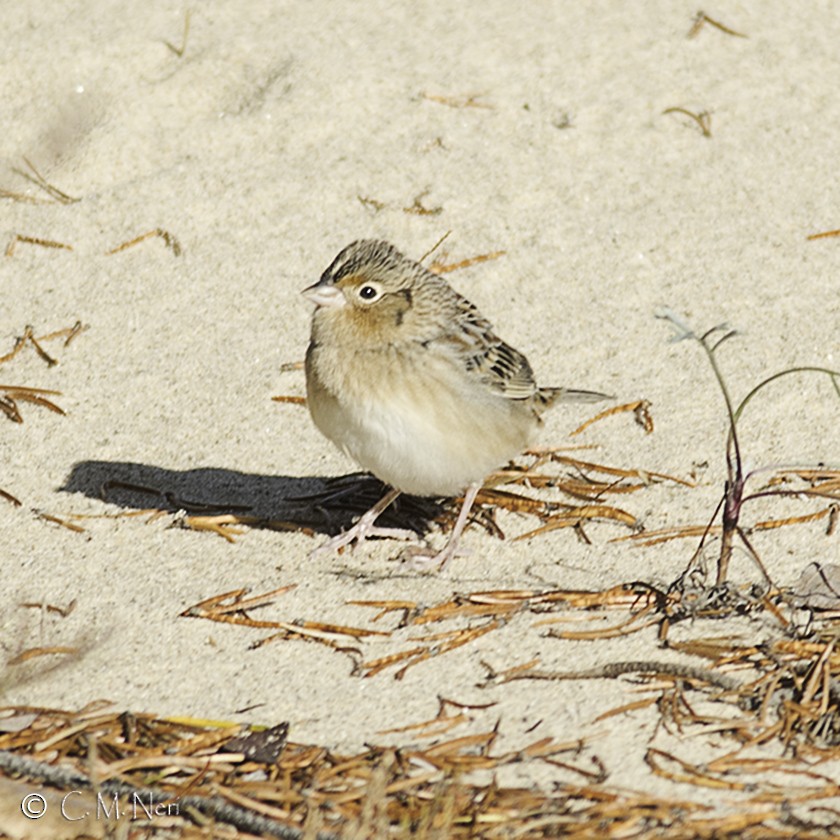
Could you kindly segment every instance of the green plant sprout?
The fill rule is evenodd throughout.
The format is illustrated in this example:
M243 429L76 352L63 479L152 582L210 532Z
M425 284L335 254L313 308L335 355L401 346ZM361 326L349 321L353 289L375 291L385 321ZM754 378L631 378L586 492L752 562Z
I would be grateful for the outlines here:
M751 389L743 399L735 406L717 361L716 353L722 344L738 333L724 323L713 327L701 335L695 333L669 309L655 316L670 322L677 332L672 341L692 339L699 343L710 363L724 400L728 417L728 431L725 450L726 466L726 478L723 494L692 558L690 567L698 560L713 524L721 512L721 542L717 565L716 588L725 585L736 537L738 537L769 583L769 578L757 553L740 523L742 508L745 503L758 498L774 496L805 496L820 497L840 501L838 491L813 488L797 490L767 489L746 493L746 485L750 478L769 469L765 467L745 472L738 433L738 423L746 407L760 391L772 382L792 374L812 373L828 376L840 399L840 372L819 366L803 366L788 368L768 376Z

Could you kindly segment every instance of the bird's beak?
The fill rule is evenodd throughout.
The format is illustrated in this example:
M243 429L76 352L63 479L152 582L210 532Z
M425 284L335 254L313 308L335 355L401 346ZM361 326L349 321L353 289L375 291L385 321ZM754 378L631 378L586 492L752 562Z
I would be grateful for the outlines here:
M331 285L324 285L319 282L303 290L301 294L318 307L339 308L346 304L346 299L342 291L336 287Z

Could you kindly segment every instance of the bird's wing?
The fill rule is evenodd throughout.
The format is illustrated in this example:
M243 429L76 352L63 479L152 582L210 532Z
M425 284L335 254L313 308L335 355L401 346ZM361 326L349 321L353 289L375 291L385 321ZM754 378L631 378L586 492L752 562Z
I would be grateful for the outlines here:
M451 337L457 346L459 355L469 372L478 377L493 391L510 399L528 399L538 391L533 372L527 359L524 355L503 341L494 333L491 325L480 313L475 306L464 298L458 296L455 321L456 327Z

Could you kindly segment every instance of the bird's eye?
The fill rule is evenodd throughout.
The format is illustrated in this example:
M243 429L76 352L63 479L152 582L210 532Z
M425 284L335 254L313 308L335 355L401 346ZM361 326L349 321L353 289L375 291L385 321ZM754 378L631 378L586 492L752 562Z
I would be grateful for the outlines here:
M371 285L364 285L359 290L358 294L361 299L367 302L373 301L379 294L379 290L375 287Z

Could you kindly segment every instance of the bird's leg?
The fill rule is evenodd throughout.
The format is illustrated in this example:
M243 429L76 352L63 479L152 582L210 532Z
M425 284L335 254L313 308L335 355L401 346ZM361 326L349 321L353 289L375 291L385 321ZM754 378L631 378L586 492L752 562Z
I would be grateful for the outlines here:
M406 550L411 563L424 567L437 566L439 571L443 570L452 558L456 555L460 538L466 526L471 509L482 486L482 481L470 485L465 494L464 501L459 512L455 525L449 539L444 548L435 554L426 549L412 547Z
M465 498L449 540L446 545L433 559L432 563L439 563L438 569L442 571L455 554L461 535L467 524L468 517L478 493L483 485L480 481L470 485L465 494Z
M410 539L416 536L413 531L403 529L375 527L375 520L400 496L400 491L392 488L348 530L332 538L314 550L310 554L311 558L322 557L335 552L353 542L359 544L369 537L387 537L399 539Z

